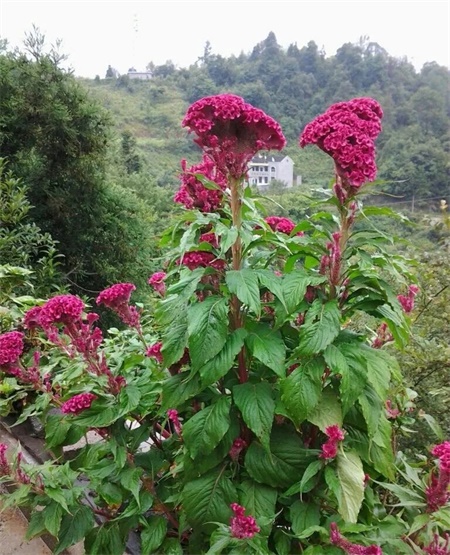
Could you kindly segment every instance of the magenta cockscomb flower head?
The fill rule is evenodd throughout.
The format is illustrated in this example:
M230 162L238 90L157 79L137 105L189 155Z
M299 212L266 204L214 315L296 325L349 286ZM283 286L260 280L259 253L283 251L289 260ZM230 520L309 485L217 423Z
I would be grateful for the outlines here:
M225 261L217 258L215 254L205 251L190 251L192 252L185 253L179 263L182 265L186 266L190 269L193 270L199 267L212 267L218 270L223 270L225 267Z
M243 439L239 437L234 440L234 441L229 451L229 455L230 457L233 461L237 461L241 452L245 449L247 448L247 442Z
M7 444L1 443L0 444L0 476L6 476L10 474L11 470L11 466L6 457L6 452L8 448Z
M245 516L245 508L236 503L232 503L230 506L234 514L234 515L230 520L231 535L238 539L250 539L256 534L260 532L260 529L256 522L255 518L252 516Z
M433 540L429 545L424 547L423 551L430 555L448 555L450 552L450 534L446 533L444 537L441 538L438 534L434 534Z
M206 242L210 244L213 248L218 248L219 244L219 239L218 237L215 233L211 232L207 232L209 233L204 233L200 235L199 240L201 242Z
M213 161L204 155L201 163L187 168L186 161L182 160L182 169L180 189L176 193L174 197L174 201L185 206L188 209L197 209L202 212L215 212L221 207L223 200L223 193L227 185L225 176L217 167ZM211 188L205 187L198 177L199 173L207 180L213 183L215 187Z
M265 218L266 223L270 226L273 231L277 231L285 234L290 235L295 227L296 224L288 218L275 216L270 216ZM299 236L303 236L304 234L303 232L299 232L295 235Z
M134 284L130 283L118 283L102 291L98 296L96 300L97 304L102 304L114 311L121 319L124 323L132 327L138 328L140 325L140 317L136 307L129 305L131 294L136 288Z
M211 159L222 173L235 179L240 179L247 174L248 164L252 157L260 150L280 150L284 148L286 141L279 124L261 110L245 102L243 98L232 94L222 94L203 98L192 104L188 110L181 124L197 135L195 141Z
M450 499L450 441L446 441L432 448L431 454L439 459L439 466L437 475L433 470L430 476L430 482L426 489L427 505L429 512L433 512L445 505Z
M35 306L27 311L24 316L23 323L25 329L32 330L37 328L41 326L40 321L40 314L43 306Z
M374 99L362 97L335 104L330 107L306 126L301 135L299 143L302 148L309 144L314 144L333 158L337 173L341 178L346 188L358 188L364 183L375 179L377 171L375 160L375 148L374 141L381 130L381 120L383 113L380 105ZM338 198L343 201L346 194L338 192Z
M334 459L337 455L339 443L344 440L345 435L343 430L337 425L333 425L325 428L325 433L329 439L322 445L322 451L319 457L325 459Z
M347 553L347 555L383 555L381 548L379 546L373 545L367 546L367 547L352 543L343 537L340 532L336 523L332 522L330 526L330 540L332 544L337 546Z
M91 393L82 393L77 395L76 395L65 402L63 404L61 407L61 411L66 414L77 414L91 407L92 402L98 397Z
M11 331L0 335L0 367L8 367L17 365L18 361L24 350L24 334L17 331Z
M171 422L172 423L176 433L177 433L180 437L182 432L182 428L181 424L179 420L178 411L175 409L168 409L167 414L168 418Z
M162 296L164 296L166 290L166 286L164 282L166 278L167 274L163 271L159 271L151 275L148 280L148 284L153 287L154 290Z
M75 295L68 294L66 295L59 295L50 299L43 305L38 313L38 321L41 327L45 330L51 328L57 324L71 325L80 322L85 305L83 301Z
M158 362L162 363L163 357L161 352L162 346L162 342L158 342L148 347L146 351L146 356L151 358L155 358Z
M410 314L413 311L415 303L415 298L419 291L419 287L413 284L409 286L407 295L398 295L397 298L401 305L403 310L406 314Z

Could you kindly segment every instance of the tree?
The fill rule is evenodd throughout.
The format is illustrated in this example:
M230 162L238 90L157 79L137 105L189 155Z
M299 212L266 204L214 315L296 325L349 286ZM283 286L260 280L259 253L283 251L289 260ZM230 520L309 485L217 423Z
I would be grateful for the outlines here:
M123 162L126 170L128 174L140 171L141 165L139 156L136 152L136 140L130 132L126 131L122 133L121 140L121 146Z

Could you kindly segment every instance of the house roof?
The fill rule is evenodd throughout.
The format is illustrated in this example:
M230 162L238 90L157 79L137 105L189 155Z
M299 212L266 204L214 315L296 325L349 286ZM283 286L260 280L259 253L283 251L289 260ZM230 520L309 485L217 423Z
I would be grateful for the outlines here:
M272 162L280 162L289 156L285 155L280 155L272 154L268 153L270 154L258 154L256 155L252 158L250 163L256 164L260 163L261 164Z

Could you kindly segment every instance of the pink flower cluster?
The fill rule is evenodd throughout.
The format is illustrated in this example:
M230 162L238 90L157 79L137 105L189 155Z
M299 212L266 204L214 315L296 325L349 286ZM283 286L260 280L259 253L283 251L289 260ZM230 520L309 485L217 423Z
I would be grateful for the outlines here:
M199 238L200 242L206 242L210 244L213 248L218 248L219 244L218 237L212 232L208 232L210 233L205 233L201 234Z
M45 330L52 328L56 324L61 323L67 325L80 321L85 306L83 301L79 297L68 294L66 295L58 295L48 300L43 306L34 308L32 313L27 315L24 322L36 322Z
M270 216L265 218L266 223L270 226L272 230L290 235L296 225L293 221L288 218L275 216ZM303 236L304 234L303 232L299 232L295 235L299 236Z
M450 534L446 533L444 538L441 538L446 542L443 545L440 540L441 539L438 534L434 534L434 538L428 547L424 547L423 551L430 555L449 555L450 551Z
M239 437L234 440L234 441L229 451L229 455L230 457L233 461L237 461L241 452L247 447L247 442L243 439Z
M349 555L383 555L381 548L379 546L373 545L365 547L360 545L355 544L350 542L342 536L340 532L336 523L332 522L330 526L330 540L333 545L335 545L343 550Z
M77 414L89 408L94 400L98 397L91 393L82 393L77 395L76 395L65 402L63 404L61 407L61 411L66 414Z
M164 282L166 278L166 273L161 271L160 271L151 275L148 280L148 284L154 288L154 290L162 296L164 296L166 290L166 286Z
M167 411L167 415L169 419L172 423L174 427L176 433L180 436L181 436L182 430L181 424L179 420L178 413L179 412L175 409L170 409Z
M325 428L325 433L328 437L328 439L322 446L322 451L319 457L325 459L332 459L336 457L339 443L344 440L344 431L337 425L333 425Z
M200 267L206 267L210 266L218 270L223 270L225 267L225 261L217 258L213 253L205 251L192 251L184 254L180 262L183 265L187 266L191 270Z
M393 408L392 403L392 402L389 398L385 403L386 417L389 419L396 419L401 414L399 409L395 408Z
M393 337L389 330L387 323L383 322L377 330L377 335L372 344L372 348L381 348L385 343L393 341Z
M197 135L196 142L211 159L222 173L236 179L241 179L247 172L249 162L255 153L261 150L281 149L285 146L286 142L280 126L277 122L262 111L245 102L241 97L230 94L221 94L200 99L190 106L181 124Z
M446 441L434 447L431 454L439 459L439 471L437 476L433 471L430 477L430 482L426 490L427 504L429 512L434 512L447 503L450 499L450 441Z
M406 314L410 314L413 311L415 302L415 298L419 291L419 287L415 285L410 285L408 289L408 295L398 295L397 298L401 305L403 310Z
M160 364L162 362L163 358L161 351L162 347L162 342L158 342L154 344L147 348L146 352L146 356L151 358L155 358Z
M13 366L17 364L20 356L22 355L24 349L24 345L23 341L24 337L23 333L15 331L11 331L4 334L0 335L0 367L5 366Z
M381 130L381 120L383 113L380 105L374 99L362 97L335 104L330 107L306 126L300 138L300 144L302 148L309 144L315 144L334 159L337 173L348 186L359 187L364 183L375 179L377 170L375 163L375 150L374 141Z
M222 172L215 166L214 162L204 155L202 162L187 169L185 160L182 161L182 166L181 185L174 197L174 201L185 206L188 209L196 208L202 212L214 212L222 205L223 193L226 187L226 179ZM216 189L208 189L203 184L196 176L196 174L201 174L209 181L213 182L218 188Z
M245 516L245 508L233 502L230 506L235 515L230 520L231 535L236 538L241 539L250 539L257 533L259 533L260 529L257 524L255 518L251 516Z
M6 452L8 448L7 444L1 443L0 444L0 476L6 476L10 474L11 470L10 465L6 457Z
M132 327L139 328L140 326L140 317L136 307L129 305L131 294L136 288L134 284L130 283L118 283L102 291L98 296L96 300L97 304L102 304L116 312L124 323Z
M330 254L322 256L319 271L322 275L329 274L330 283L335 286L339 284L341 276L341 256L342 256L340 244L341 236L340 232L336 232L332 234L332 241L326 244Z

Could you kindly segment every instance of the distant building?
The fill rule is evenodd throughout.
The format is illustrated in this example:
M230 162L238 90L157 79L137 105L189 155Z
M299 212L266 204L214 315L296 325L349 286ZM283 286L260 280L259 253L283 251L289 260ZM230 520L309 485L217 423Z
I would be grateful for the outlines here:
M147 80L152 79L153 75L151 71L146 71L140 72L136 71L136 69L132 67L128 70L127 75L130 79L132 79Z
M252 186L256 186L260 189L268 188L271 182L275 180L285 183L286 188L292 188L294 184L294 162L288 155L258 154L254 156L249 164L248 177L247 183Z

